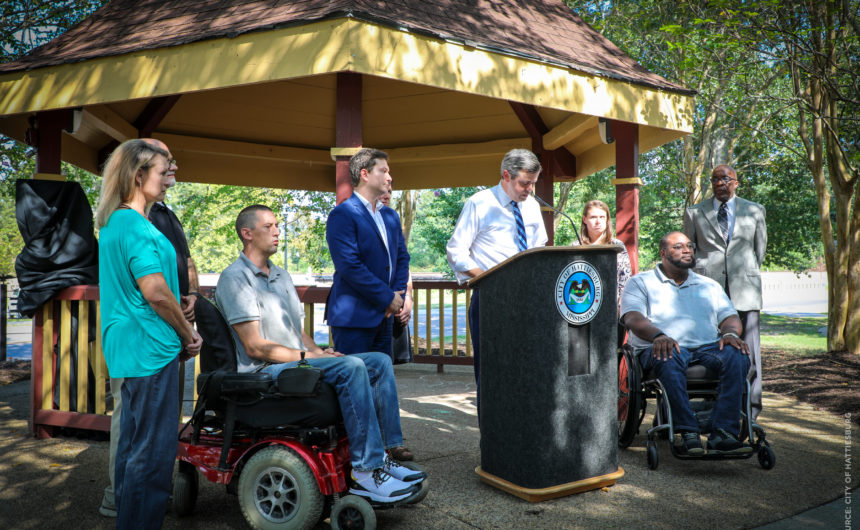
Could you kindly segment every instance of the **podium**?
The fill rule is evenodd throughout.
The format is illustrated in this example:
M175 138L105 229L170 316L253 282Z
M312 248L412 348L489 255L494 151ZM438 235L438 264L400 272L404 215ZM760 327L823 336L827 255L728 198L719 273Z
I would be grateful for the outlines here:
M618 400L617 343L616 259L621 247L610 245L535 248L521 252L479 275L468 283L478 289L480 329L480 434L481 465L475 471L484 482L529 501L536 502L612 485L625 473L618 465L617 404Z

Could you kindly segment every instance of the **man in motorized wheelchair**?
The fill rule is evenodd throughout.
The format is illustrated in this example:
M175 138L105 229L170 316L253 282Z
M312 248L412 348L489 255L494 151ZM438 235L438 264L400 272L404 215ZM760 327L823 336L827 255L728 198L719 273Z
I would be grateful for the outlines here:
M638 274L628 282L621 300L621 321L631 331L629 342L638 356L643 370L652 370L665 388L674 421L675 432L680 433L684 449L688 455L704 455L699 425L687 394L686 368L693 363L699 363L719 375L719 389L710 420L710 434L707 444L707 453L750 453L754 448L739 440L739 428L746 377L750 364L748 346L739 338L742 330L737 313L719 283L691 271L695 263L695 246L682 232L671 232L660 240L661 263L653 270Z
M325 370L321 379L335 388L348 438L353 482L349 492L379 503L392 503L408 498L418 490L427 474L402 466L385 451L403 445L398 399L390 356L375 352L346 356L330 349L322 350L303 329L304 310L288 273L268 260L277 251L279 234L278 220L267 206L255 205L243 209L236 220L236 231L244 247L239 258L222 272L216 288L216 299L220 309L231 328L237 347L238 372L267 372L275 378L285 369L295 367L303 355L312 366Z

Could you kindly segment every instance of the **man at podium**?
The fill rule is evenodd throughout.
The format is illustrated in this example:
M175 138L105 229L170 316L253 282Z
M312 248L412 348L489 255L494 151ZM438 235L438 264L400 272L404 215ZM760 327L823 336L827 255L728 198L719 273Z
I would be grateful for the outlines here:
M448 263L461 284L523 250L544 246L548 240L539 205L531 195L542 168L536 155L527 149L513 149L505 155L501 164L501 179L498 185L474 194L464 205L452 235L446 247ZM480 344L478 290L473 289L468 318L474 351L474 367L477 386L478 406L480 408L479 349Z

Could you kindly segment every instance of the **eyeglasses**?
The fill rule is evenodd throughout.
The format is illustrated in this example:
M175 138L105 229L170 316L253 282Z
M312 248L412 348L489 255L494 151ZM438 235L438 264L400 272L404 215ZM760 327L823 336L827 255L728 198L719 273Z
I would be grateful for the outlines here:
M715 184L721 182L724 184L726 184L730 182L737 181L737 179L729 177L730 176L725 176L717 177L715 176L710 178L711 182Z
M173 166L179 167L176 159L174 158L170 158L168 161L168 167Z
M685 248L691 251L695 252L696 248L696 244L692 242L690 242L686 244L676 244L670 247L671 248L677 251L681 251L685 249Z

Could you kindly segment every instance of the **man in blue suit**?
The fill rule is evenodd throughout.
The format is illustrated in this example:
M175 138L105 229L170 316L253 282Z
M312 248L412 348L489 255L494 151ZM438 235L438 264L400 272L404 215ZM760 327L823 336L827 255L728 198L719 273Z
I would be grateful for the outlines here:
M363 148L350 159L350 173L354 190L353 195L334 208L328 218L326 229L326 238L335 268L334 278L327 306L327 321L331 328L336 350L346 354L374 351L391 354L393 317L404 305L404 295L409 275L409 258L398 215L393 209L382 207L379 198L390 189L391 179L387 153L377 149Z

